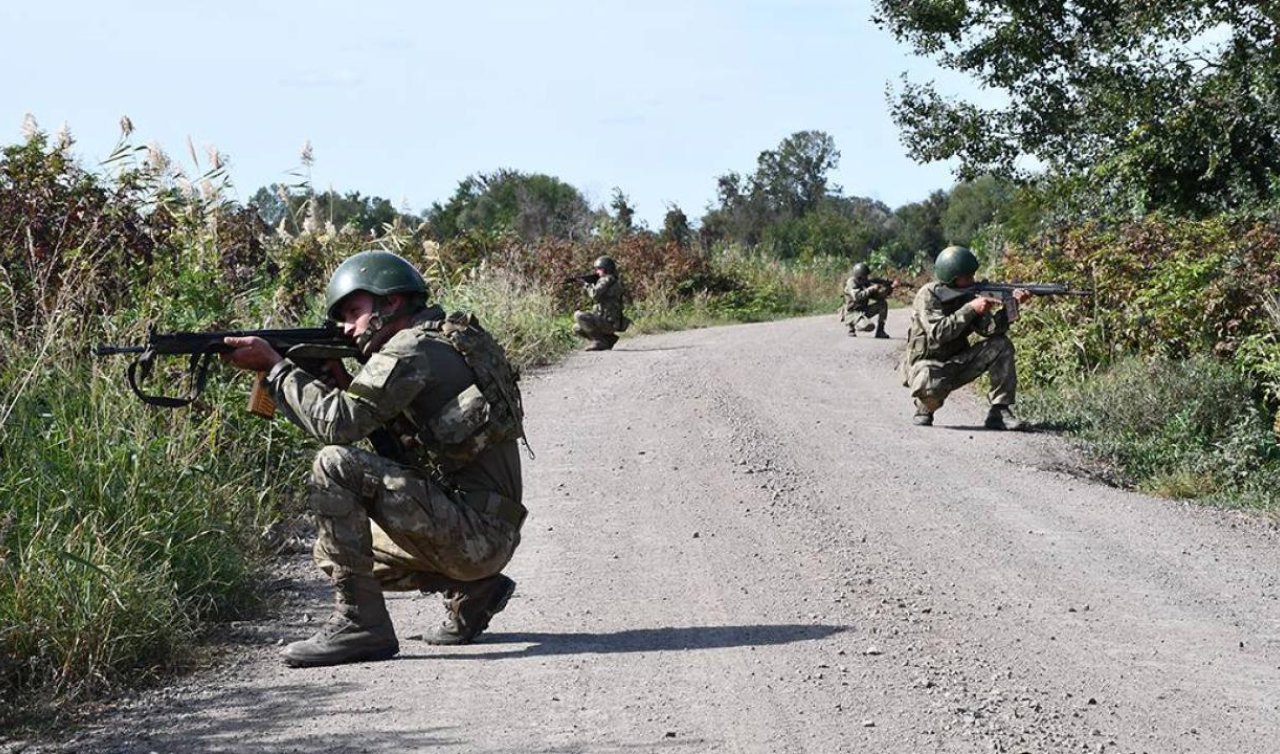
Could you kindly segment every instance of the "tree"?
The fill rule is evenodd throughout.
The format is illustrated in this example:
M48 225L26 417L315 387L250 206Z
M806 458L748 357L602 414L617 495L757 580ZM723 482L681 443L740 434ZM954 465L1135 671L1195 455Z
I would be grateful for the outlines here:
M840 155L831 136L821 131L800 131L788 136L773 150L767 150L758 154L756 171L747 177L731 171L717 178L718 207L711 208L702 220L703 234L709 241L730 240L749 246L760 244L769 226L789 220L798 219L817 208L829 194L839 194L839 188L828 185L828 173L838 165Z
M609 207L614 210L614 218L623 236L633 232L635 210L630 204L630 198L618 187L614 187Z
M876 0L876 21L918 52L1008 95L1006 105L991 108L944 97L930 84L905 83L892 106L911 156L924 161L958 158L962 178L980 174L1019 175L1019 160L1028 156L1077 186L1100 195L1099 208L1117 202L1136 210L1164 208L1181 213L1198 214L1275 199L1280 164L1280 10L1262 0L1152 0L1130 3L1092 0Z
M676 204L669 204L664 219L663 228L658 237L661 242L672 242L681 248L686 247L692 237L692 231L687 216Z
M1006 208L1013 202L1014 187L1011 182L992 176L982 176L972 181L959 183L953 187L948 198L942 220L942 226L947 243L969 245L985 226L1002 221Z
M490 232L511 232L528 241L550 238L569 240L588 236L595 216L580 191L557 178L542 174L528 174L508 169L501 169L489 174L478 173L463 179L452 197L444 204L434 203L427 213L434 237L441 241L455 238L470 230Z
M398 211L385 197L364 196L356 190L342 194L335 191L313 194L307 190L294 190L275 184L259 188L250 199L249 204L254 207L264 222L274 227L287 218L287 226L295 223L305 214L308 203L314 199L319 221L330 222L337 228L351 227L368 236L377 237L385 234L385 228L398 219L407 226L413 227L421 222L421 218Z
M889 258L898 266L906 266L919 259L932 258L947 245L947 238L943 230L943 219L947 209L948 197L946 192L939 190L933 192L925 200L904 205L894 211L891 226L891 239L886 248Z
M782 141L776 150L762 152L758 157L756 174L752 178L753 183L768 199L772 209L796 218L815 208L828 192L827 173L838 166L840 155L831 136L821 131L808 130L794 133Z

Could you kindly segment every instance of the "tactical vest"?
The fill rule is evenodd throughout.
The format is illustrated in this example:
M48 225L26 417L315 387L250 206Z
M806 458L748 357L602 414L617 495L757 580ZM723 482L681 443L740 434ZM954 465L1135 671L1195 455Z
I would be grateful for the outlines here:
M474 459L483 449L502 442L524 438L522 398L518 387L519 373L510 363L503 348L491 334L481 326L477 318L469 313L456 312L441 320L420 324L427 336L450 345L462 356L475 375L475 382L445 404L419 428L417 441L438 461L447 465L462 465Z

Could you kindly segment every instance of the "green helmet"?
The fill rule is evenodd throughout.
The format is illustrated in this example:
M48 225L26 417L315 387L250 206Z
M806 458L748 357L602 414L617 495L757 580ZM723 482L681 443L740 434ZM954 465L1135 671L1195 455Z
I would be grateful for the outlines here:
M860 262L854 265L852 269L852 276L858 279L864 279L869 277L870 273L870 269L868 265Z
M429 289L421 274L407 260L391 252L379 250L366 250L349 257L333 273L328 284L326 296L326 312L331 319L338 319L335 309L341 300L353 292L362 291L383 297L393 293L420 293L424 299L429 296Z
M966 247L953 245L946 248L939 253L934 262L934 270L935 278L940 282L950 285L959 277L975 274L979 267L979 259Z
M608 275L617 275L617 269L615 261L610 256L601 256L594 261L593 268L603 269Z

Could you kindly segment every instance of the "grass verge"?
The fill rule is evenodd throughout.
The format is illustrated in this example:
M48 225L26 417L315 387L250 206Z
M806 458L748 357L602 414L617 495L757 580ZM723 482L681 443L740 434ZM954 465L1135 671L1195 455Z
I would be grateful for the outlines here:
M1280 511L1274 490L1280 478L1280 447L1248 379L1228 364L1204 356L1185 360L1127 358L1105 372L1054 387L1033 389L1021 396L1020 405L1029 420L1064 430L1094 456L1117 469L1126 483L1149 493L1172 498L1195 499L1222 506Z

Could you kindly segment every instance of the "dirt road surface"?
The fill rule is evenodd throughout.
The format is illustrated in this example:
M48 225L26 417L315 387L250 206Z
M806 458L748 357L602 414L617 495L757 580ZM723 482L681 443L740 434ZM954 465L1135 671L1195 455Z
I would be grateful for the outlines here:
M523 544L508 571L519 583L515 596L478 645L442 649L408 638L441 619L439 600L412 594L389 598L403 653L391 663L293 671L277 665L274 641L306 636L327 613L327 592L313 579L290 604L282 623L240 626L242 659L171 689L135 698L61 747L84 752L1124 752L1275 753L1280 748L1280 545L1267 521L1118 491L1065 472L1073 460L1063 441L1049 434L983 432L980 396L957 395L930 429L910 426L911 403L894 370L906 321L895 311L889 341L846 337L833 318L825 317L627 339L613 353L581 353L525 381L530 440L537 457L525 465L529 519Z

